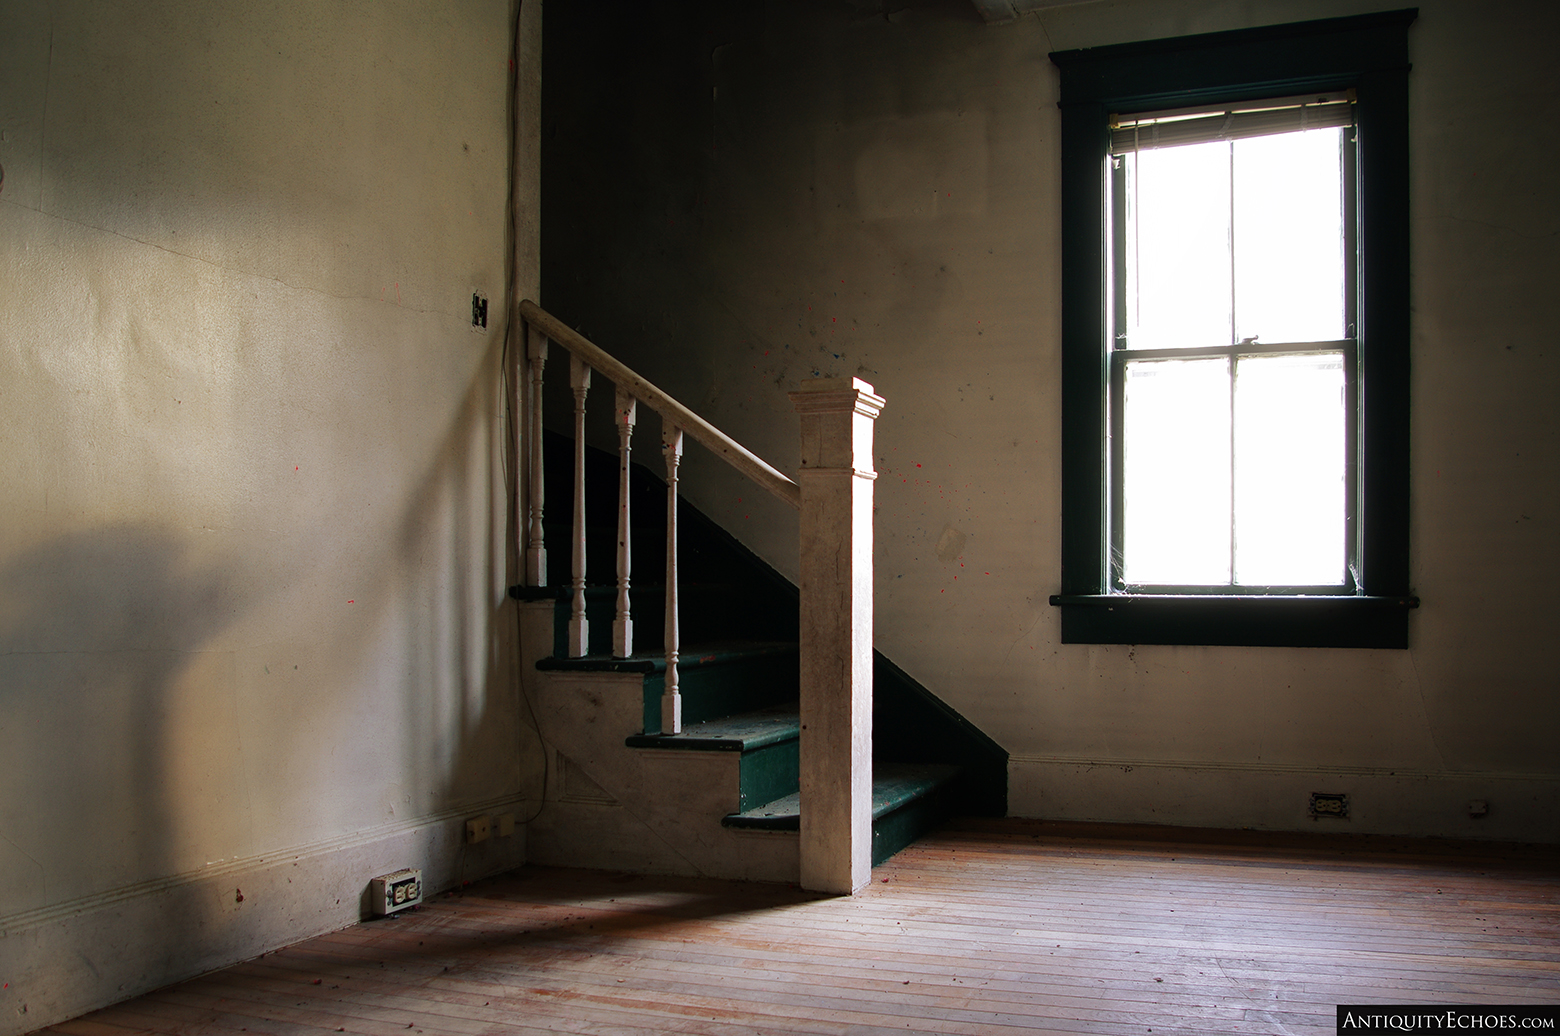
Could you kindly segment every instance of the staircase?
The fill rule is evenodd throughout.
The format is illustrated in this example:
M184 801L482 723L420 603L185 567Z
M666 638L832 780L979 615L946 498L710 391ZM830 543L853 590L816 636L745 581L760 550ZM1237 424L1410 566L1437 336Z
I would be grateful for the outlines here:
M704 516L685 506L669 512L667 481L616 456L540 430L532 421L533 466L541 468L542 532L548 547L566 546L588 563L569 582L511 587L521 606L525 690L548 754L547 804L528 830L528 856L539 863L795 883L805 879L800 847L803 717L797 691L802 682L798 589ZM870 859L875 866L953 813L1002 816L1006 809L1006 753L880 655L872 660ZM632 544L632 650L623 654L620 588L614 571L621 537ZM668 514L675 522L676 590L657 584L667 565ZM620 530L619 516L625 505L631 522ZM669 678L678 706L668 711ZM664 622L669 600L677 622Z

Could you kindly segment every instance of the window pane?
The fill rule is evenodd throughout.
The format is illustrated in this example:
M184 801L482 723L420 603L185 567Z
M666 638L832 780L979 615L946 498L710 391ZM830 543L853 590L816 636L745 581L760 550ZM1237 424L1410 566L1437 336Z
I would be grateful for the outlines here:
M1138 361L1126 363L1124 400L1123 575L1128 584L1228 584L1230 580L1231 492L1230 449L1230 391L1228 359Z
M1345 380L1341 353L1247 357L1238 359L1235 398L1235 474L1236 582L1248 585L1336 585L1344 583L1347 552L1346 497Z
M1265 343L1333 341L1345 337L1341 129L1325 129L1242 139L1234 142L1234 256L1237 341L1255 336Z
M1231 344L1231 307L1229 143L1215 143L1151 150L1128 156L1128 224L1126 230L1128 284L1127 313L1129 343L1132 348L1179 348Z

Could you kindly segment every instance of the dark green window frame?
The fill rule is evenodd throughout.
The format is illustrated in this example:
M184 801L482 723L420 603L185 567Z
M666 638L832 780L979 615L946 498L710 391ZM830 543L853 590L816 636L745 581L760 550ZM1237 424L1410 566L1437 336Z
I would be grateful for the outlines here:
M1408 591L1409 366L1408 29L1418 10L1408 10L1052 53L1061 74L1063 358L1063 469L1062 588L1050 601L1062 609L1062 642L1405 648L1409 610L1419 602ZM1109 563L1112 483L1108 338L1112 300L1108 264L1109 115L1134 112L1353 88L1357 125L1355 180L1356 295L1353 367L1352 594L1115 593Z

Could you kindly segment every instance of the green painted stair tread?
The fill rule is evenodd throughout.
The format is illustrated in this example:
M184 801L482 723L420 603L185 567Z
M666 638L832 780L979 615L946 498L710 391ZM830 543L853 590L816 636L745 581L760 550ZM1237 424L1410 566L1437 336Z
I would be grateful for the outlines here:
M763 747L799 738L800 723L795 703L686 725L678 735L644 734L629 736L625 743L630 747L677 750L750 752Z
M872 809L873 820L877 821L903 807L932 794L954 779L960 768L954 765L881 762L874 762ZM723 826L771 830L799 830L800 810L800 793L796 792L737 814L728 815L722 819Z
M681 652L678 661L679 674L694 669L795 655L798 646L794 643L759 641L733 641L704 645ZM539 670L635 673L643 674L664 673L667 659L663 653L636 653L625 658L597 654L574 658L547 657L536 662Z

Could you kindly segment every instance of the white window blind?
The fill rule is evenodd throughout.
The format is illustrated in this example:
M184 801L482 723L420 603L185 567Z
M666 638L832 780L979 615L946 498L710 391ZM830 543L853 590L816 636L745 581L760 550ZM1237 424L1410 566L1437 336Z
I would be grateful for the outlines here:
M1111 116L1111 153L1120 155L1142 150L1261 136L1303 130L1346 127L1353 124L1353 90L1335 93L1278 98L1219 106L1204 106Z

